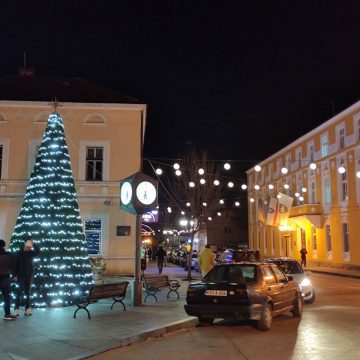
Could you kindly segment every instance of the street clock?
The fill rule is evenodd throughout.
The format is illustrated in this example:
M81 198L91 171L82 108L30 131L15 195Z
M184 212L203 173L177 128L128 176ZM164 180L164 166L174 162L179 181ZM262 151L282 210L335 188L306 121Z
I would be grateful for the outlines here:
M140 172L138 172L120 182L120 208L130 213L135 214L142 214L150 210L155 209L157 205L158 193L158 181L151 177Z

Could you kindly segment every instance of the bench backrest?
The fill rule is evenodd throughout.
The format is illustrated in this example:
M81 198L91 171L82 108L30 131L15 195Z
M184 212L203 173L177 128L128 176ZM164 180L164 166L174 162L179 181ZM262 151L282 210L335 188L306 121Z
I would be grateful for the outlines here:
M104 298L108 298L118 296L124 296L129 282L125 281L127 282L112 283L104 284L93 285L90 291L89 298L91 300L95 300Z
M153 284L158 287L167 286L169 285L169 279L167 275L153 275L145 274L143 280L148 284Z

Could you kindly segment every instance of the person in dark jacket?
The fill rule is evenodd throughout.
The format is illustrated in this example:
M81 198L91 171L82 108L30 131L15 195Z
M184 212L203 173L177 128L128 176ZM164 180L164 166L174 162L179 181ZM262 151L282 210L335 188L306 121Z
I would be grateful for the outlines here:
M158 250L156 256L157 254L157 264L159 272L159 274L161 274L163 269L164 259L166 255L166 253L162 246L159 246Z
M4 311L5 313L4 320L15 320L16 316L12 315L10 312L10 275L12 268L13 262L13 258L11 254L5 251L5 241L0 238L0 290L3 296L4 306Z
M17 256L14 269L14 280L17 281L18 285L15 304L15 311L14 315L19 317L19 309L21 301L22 294L26 295L25 304L25 315L28 316L32 315L32 311L30 305L30 293L33 277L33 261L34 257L38 256L40 251L39 247L35 244L33 240L28 240L25 244L23 250L20 251Z

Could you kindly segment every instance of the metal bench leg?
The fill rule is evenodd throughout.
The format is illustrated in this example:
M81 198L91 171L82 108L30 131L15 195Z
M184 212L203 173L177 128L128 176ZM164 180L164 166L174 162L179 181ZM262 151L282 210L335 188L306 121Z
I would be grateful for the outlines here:
M167 298L169 298L171 293L174 292L177 294L177 299L179 299L179 294L177 290L172 289L170 290L169 291L167 295Z
M123 310L126 311L126 309L125 305L122 300L121 298L121 300L117 300L113 298L114 301L112 305L111 306L111 310L113 310L113 307L115 303L121 303L123 306Z
M91 318L90 314L87 308L85 307L81 307L77 306L79 307L75 310L73 317L74 318L76 318L76 314L80 309L84 309L87 313L88 315L88 319L92 319Z
M154 297L154 298L157 303L157 296L156 298L155 294L147 294L144 300L144 303L146 303L146 299L151 296Z

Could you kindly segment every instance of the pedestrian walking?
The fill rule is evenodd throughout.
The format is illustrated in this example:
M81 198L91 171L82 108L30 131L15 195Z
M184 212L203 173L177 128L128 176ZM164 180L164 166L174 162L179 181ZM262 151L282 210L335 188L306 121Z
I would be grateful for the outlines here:
M304 247L300 250L301 258L301 266L307 267L306 266L306 259L307 251L305 247Z
M149 263L152 259L152 251L151 246L147 251L147 252Z
M164 259L166 255L166 253L163 248L162 246L159 246L156 256L157 256L157 264L159 272L159 274L161 274L163 269Z
M11 254L5 251L5 247L6 243L3 239L0 239L0 290L3 296L4 308L5 315L4 316L4 320L15 320L16 316L12 315L10 311L10 274L12 270L13 258Z
M19 310L23 293L24 293L25 297L25 316L32 316L32 310L30 306L30 294L33 277L33 270L34 272L33 261L34 257L39 256L40 249L38 245L34 243L34 240L30 239L24 244L24 248L18 254L16 258L14 270L14 280L17 282L18 286L15 303L15 311L14 315L19 317Z
M203 250L200 253L198 257L198 261L201 272L203 277L214 267L215 263L215 256L209 245L207 244Z

